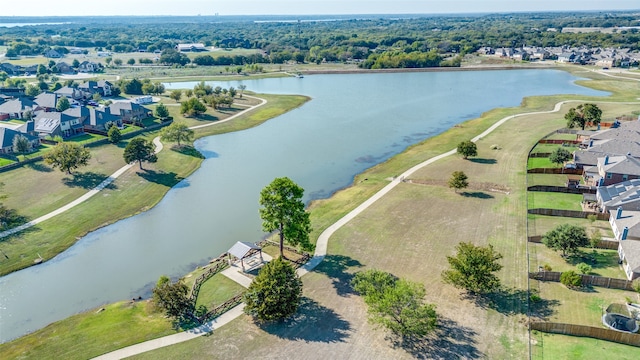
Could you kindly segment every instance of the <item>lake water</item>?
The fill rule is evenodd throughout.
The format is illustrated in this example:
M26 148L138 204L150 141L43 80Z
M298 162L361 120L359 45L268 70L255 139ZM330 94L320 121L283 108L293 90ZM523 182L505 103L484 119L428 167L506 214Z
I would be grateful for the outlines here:
M552 70L498 71L328 75L308 76L304 78L280 78L245 81L246 89L261 93L305 94L313 99L301 107L252 129L200 139L195 144L207 158L200 169L169 192L161 202L152 210L90 233L71 248L50 261L0 278L0 341L6 341L78 312L109 302L147 295L160 275L180 276L224 252L237 241L257 241L263 237L258 211L259 191L276 177L287 176L306 189L305 200L330 196L333 192L350 184L356 174L402 151L408 146L441 132L458 123L471 119L492 108L518 105L525 96L547 94L607 95L574 85L575 78L564 72ZM167 84L167 88L191 88L195 83ZM237 82L211 84L225 87L238 86Z

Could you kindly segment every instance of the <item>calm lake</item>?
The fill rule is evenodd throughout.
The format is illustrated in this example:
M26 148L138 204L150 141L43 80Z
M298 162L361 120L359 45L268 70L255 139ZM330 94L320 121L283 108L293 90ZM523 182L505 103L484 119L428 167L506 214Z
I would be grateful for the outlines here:
M306 189L306 200L328 197L336 190L348 186L356 174L402 151L408 146L439 133L456 124L471 119L492 108L517 106L525 96L549 94L607 95L574 84L576 78L562 71L548 70L505 70L378 74L318 75L302 78L279 78L245 81L248 90L263 93L303 94L313 98L303 106L250 130L200 139L195 144L207 158L200 169L169 192L163 200L152 210L90 233L75 245L51 261L0 278L0 341L7 341L78 312L110 302L148 295L155 282L163 274L178 277L224 252L237 241L259 241L263 236L258 211L259 191L276 177L287 176ZM166 84L168 88L191 88L195 83ZM210 84L237 88L238 82Z

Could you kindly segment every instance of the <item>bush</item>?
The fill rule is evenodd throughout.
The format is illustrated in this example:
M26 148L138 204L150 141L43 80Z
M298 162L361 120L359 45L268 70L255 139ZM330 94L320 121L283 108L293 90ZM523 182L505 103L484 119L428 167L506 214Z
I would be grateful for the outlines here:
M635 279L632 284L633 289L637 292L640 293L640 278L636 279Z
M592 268L593 267L585 263L580 263L576 266L579 272L583 274L587 274L591 272Z
M582 277L574 271L572 269L571 271L567 271L562 273L560 277L560 282L564 285L570 288L579 287L582 285Z
M543 268L545 272L546 271L552 271L552 267L548 264L544 264Z

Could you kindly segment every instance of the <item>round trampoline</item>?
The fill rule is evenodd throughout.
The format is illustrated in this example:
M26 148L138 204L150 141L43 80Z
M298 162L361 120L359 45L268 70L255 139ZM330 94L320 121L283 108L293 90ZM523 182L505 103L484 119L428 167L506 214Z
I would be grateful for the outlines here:
M614 313L608 313L603 316L603 324L609 328L613 330L625 332L634 333L638 331L639 327L636 321L629 317L620 314Z

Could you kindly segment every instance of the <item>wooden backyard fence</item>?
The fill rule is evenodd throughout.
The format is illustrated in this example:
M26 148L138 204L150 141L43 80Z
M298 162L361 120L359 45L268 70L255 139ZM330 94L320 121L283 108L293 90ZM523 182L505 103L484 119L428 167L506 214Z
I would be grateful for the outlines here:
M527 173L542 174L554 174L575 175L582 175L583 171L582 169L572 169L552 168L533 168L527 170Z
M584 337L589 337L634 346L640 347L640 334L636 334L623 332L602 328L581 325L549 322L532 322L530 325L531 330L535 330L550 333L569 335Z
M195 280L191 290L191 293L189 298L191 302L195 305L200 288L202 284L216 274L228 267L228 263L226 259L227 252L217 258L211 261L209 266L206 272L202 274Z
M630 280L589 275L579 274L582 278L582 286L594 286L625 290L634 291L633 284ZM541 281L545 281L560 282L560 277L563 272L543 271L529 273L529 278Z
M571 140L553 139L542 139L538 141L538 143L543 144L578 144L582 143L582 141L576 140Z
M607 240L600 240L600 241L595 247L595 248L604 249L617 250L619 245L619 241ZM537 243L542 243L542 235L536 235L534 236L529 236L528 238L528 242Z
M526 191L539 192L554 192L559 193L582 194L586 193L591 194L596 194L596 189L581 187L577 188L573 187L560 186L540 185L533 186L529 186Z
M546 158L550 156L552 154L548 152L539 152L537 153L530 153L529 156L531 158Z
M589 212L570 210L551 209L545 208L537 208L533 209L529 209L527 213L532 214L550 216L568 217L575 218L587 218L588 216L595 215L597 220L609 220L610 215L603 213Z

